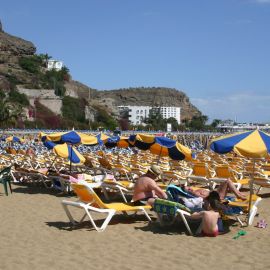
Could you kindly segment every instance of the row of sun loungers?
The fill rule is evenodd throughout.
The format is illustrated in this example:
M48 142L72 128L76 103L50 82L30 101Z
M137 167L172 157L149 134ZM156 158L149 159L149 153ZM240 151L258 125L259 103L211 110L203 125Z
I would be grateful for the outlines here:
M89 154L88 153L85 165L73 166L72 171L70 171L69 163L63 159L49 154L45 154L33 157L28 157L24 155L0 154L0 166L3 168L12 166L11 175L14 182L24 184L31 184L45 187L46 188L59 190L65 193L75 192L79 199L78 203L64 200L62 204L70 221L75 222L68 209L69 205L85 209L85 214L81 221L87 216L93 226L97 231L101 231L105 230L113 215L117 212L142 211L146 216L148 220L152 220L146 211L150 207L132 207L128 202L133 190L133 186L136 178L145 173L151 164L158 164L163 171L162 180L160 186L165 189L171 183L178 185L191 185L198 184L203 187L213 189L223 181L230 179L234 182L238 189L248 186L251 175L254 179L254 183L258 186L256 193L260 192L261 188L270 187L269 172L270 165L266 162L256 166L255 170L250 170L251 166L249 160L239 159L232 156L222 157L208 153L202 153L197 156L197 159L189 163L182 161L172 161L166 158L156 158L146 153L139 153L135 155L112 155L102 152ZM115 194L119 194L123 202L118 204L112 203L107 204L102 201L95 191L96 187L100 189L107 200L110 200ZM101 227L97 227L90 211L107 213L108 215ZM253 211L249 223L253 219L257 212L260 198L256 196L253 203ZM177 209L176 213L178 213L186 224L187 211ZM242 202L243 209L246 210L247 202ZM95 204L89 204L94 198ZM187 225L186 225L188 232L192 234Z

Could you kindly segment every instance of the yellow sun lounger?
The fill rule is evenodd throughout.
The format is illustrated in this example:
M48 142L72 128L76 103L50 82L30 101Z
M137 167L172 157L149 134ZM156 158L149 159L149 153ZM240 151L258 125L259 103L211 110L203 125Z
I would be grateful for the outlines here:
M258 205L262 199L262 198L254 194L253 193L251 200L251 207L249 217L248 215L247 225L252 225L255 216L256 216L258 209ZM242 200L238 199L229 203L229 206L234 207L240 207L242 208L244 212L248 212L249 202L249 200ZM237 219L241 225L242 226L244 226L244 223L239 219L241 218L237 218Z
M130 204L126 203L104 203L94 191L93 189L88 186L81 184L71 184L72 188L79 198L78 202L62 200L62 204L67 215L69 219L72 224L77 224L69 211L68 206L72 206L83 209L85 212L79 223L81 223L87 215L93 227L99 232L104 231L109 223L111 219L116 212L124 212L122 213L131 212L135 212L139 211L143 212L149 221L152 221L146 210L152 208L149 206L134 206ZM108 214L107 215L103 223L100 227L97 226L91 212L102 213Z

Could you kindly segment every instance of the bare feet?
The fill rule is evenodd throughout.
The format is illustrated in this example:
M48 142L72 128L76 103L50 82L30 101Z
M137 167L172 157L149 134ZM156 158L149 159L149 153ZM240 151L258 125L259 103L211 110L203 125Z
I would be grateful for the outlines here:
M242 200L246 200L247 198L247 196L242 193L238 192L240 193L236 194L237 198L241 199Z

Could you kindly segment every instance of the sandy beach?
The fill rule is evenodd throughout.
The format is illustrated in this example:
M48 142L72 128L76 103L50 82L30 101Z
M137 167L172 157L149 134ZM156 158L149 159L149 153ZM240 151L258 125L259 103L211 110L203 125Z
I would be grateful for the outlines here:
M86 221L81 225L75 228L71 228L66 215L61 206L61 200L66 197L43 188L13 185L14 193L8 197L1 192L0 198L1 202L0 212L1 216L1 269L86 269L143 269L232 269L268 269L270 265L270 248L269 239L270 235L269 226L265 229L261 229L254 227L259 219L269 220L269 194L261 192L264 198L259 206L259 216L255 218L253 226L244 229L248 233L237 240L232 239L241 228L237 226L231 226L229 232L216 238L200 237L193 237L186 234L184 227L178 224L168 228L160 228L156 222L149 224L144 216L128 217L121 215L115 216L104 233L98 233L90 227L90 222ZM72 195L69 200L77 200ZM79 212L76 208L74 213Z

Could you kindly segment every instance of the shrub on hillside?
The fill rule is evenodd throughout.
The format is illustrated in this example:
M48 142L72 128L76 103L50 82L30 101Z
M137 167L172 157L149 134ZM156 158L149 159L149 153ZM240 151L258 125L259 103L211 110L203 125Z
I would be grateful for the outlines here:
M32 55L34 56L22 57L19 60L19 65L24 69L31 73L36 74L38 74L42 65L42 58L37 55Z
M24 106L29 106L29 100L28 100L26 95L18 92L19 91L13 90L9 92L9 99L11 102L15 102L20 104Z
M42 81L42 86L45 88L51 88L55 90L55 94L58 96L64 96L66 89L64 85L64 82L69 80L70 77L68 68L64 67L62 69L58 71L54 69L46 71L46 72L41 79Z
M74 97L65 96L62 101L62 113L63 117L74 121L83 122L85 121L85 111L84 113L85 106L84 102L82 99L72 98Z
M107 129L114 130L118 125L114 118L113 117L109 115L107 111L99 107L95 107L95 108L97 112L96 117L96 121L98 126L102 126Z

